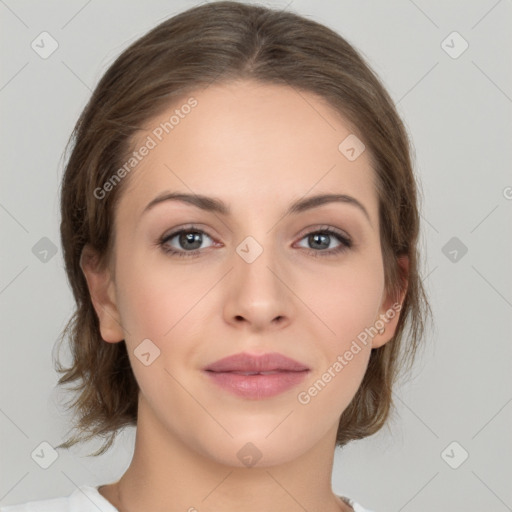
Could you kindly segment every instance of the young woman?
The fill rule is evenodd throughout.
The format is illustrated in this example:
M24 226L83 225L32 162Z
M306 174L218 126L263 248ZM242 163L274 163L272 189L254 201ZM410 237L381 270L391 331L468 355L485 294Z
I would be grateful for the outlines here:
M136 425L135 451L130 466L118 481L97 487L84 485L67 497L8 507L2 511L153 511L366 511L354 499L335 495L330 487L335 447L377 432L386 422L392 403L392 389L399 371L410 364L422 338L428 305L418 272L419 212L407 134L387 92L356 50L331 29L296 14L221 0L196 7L163 22L125 50L103 76L75 127L61 191L61 238L67 272L78 308L61 336L72 344L72 367L59 366L61 384L76 382L77 434L58 447L63 448L100 436L109 438L98 455L109 449L119 428Z

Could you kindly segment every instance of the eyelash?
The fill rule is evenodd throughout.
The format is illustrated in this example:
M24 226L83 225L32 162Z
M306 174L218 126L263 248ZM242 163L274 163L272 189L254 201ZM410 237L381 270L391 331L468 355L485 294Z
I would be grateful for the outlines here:
M335 230L326 226L326 227L306 233L301 239L303 239L314 234L326 234L335 238L341 243L337 248L329 250L321 250L305 249L314 257L326 257L340 254L351 248L353 244L351 240ZM193 257L199 255L202 249L198 249L191 251L175 250L166 245L166 243L182 233L195 233L206 234L209 238L213 239L208 233L192 225L176 231L159 239L158 244L165 253L180 257Z

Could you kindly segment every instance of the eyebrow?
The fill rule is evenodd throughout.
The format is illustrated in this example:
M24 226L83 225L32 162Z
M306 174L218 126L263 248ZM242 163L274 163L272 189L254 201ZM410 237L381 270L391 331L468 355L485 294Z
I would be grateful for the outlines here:
M164 192L155 198L146 206L141 215L143 215L158 204L168 201L175 201L187 203L197 207L205 211L217 213L226 216L231 216L231 210L229 206L220 199L198 194L192 194L176 192ZM323 194L297 200L290 205L285 213L287 215L300 213L330 203L342 203L351 205L363 212L371 226L372 224L370 217L367 210L362 203L355 198L345 194Z

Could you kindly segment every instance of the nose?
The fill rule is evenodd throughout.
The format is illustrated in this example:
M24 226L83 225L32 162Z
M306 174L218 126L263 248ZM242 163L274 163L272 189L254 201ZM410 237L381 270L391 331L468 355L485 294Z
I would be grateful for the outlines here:
M258 244L253 242L246 245L241 244L233 256L233 268L228 279L226 280L225 291L224 314L226 322L230 323L236 327L245 329L251 332L280 329L284 327L292 320L293 294L287 286L289 274L279 258L270 247L261 247L261 253L252 261L251 251L258 253Z

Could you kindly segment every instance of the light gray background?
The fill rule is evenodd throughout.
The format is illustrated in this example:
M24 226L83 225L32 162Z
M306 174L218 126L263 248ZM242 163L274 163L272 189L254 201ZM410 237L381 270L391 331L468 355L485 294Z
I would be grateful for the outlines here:
M511 245L512 193L511 156L512 60L511 1L325 1L285 0L271 4L311 17L335 29L365 55L388 88L414 140L416 164L423 188L422 215L423 278L429 292L437 326L427 334L427 347L411 379L395 391L398 413L381 433L337 451L333 477L333 489L377 511L512 511L511 470L512 450L511 322L512 304ZM48 469L42 469L30 456L43 440L57 446L71 425L57 404L63 393L54 389L58 377L52 366L53 345L72 311L73 299L64 274L59 235L59 186L63 168L62 153L68 137L94 86L111 62L127 45L164 19L200 3L192 1L26 1L0 0L2 66L0 80L2 180L0 203L2 238L0 297L2 316L0 429L1 455L0 504L67 495L81 484L99 485L117 480L130 462L134 430L124 432L113 450L97 460L83 455L100 444L64 451ZM48 31L60 46L48 59L42 59L30 46L42 31ZM456 59L448 55L440 44L455 30L469 43L469 48ZM45 236L56 245L57 254L44 264L31 249ZM455 236L469 251L454 262L443 253L443 247ZM464 449L470 457L455 470L446 463L460 463ZM445 43L460 51L461 41L451 39ZM454 440L458 445L445 451Z

